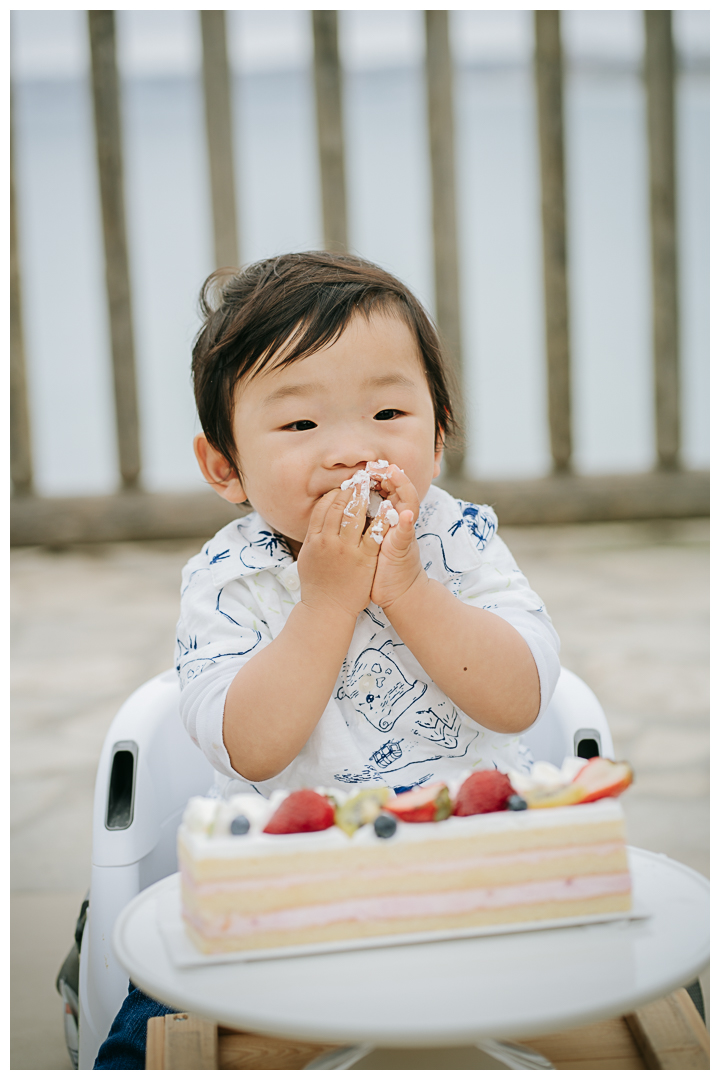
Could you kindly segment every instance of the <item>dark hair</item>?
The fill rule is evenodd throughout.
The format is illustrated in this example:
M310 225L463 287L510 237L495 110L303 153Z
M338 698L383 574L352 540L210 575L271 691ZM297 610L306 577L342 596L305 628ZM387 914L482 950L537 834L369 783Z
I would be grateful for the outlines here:
M415 336L433 402L437 443L453 432L455 424L449 390L449 368L437 330L423 307L404 284L380 267L357 256L320 251L288 254L250 264L241 271L219 270L209 276L201 289L200 306L205 321L193 348L192 371L196 404L201 424L209 443L237 469L238 464L233 431L233 397L238 382L261 371L284 346L281 367L297 361L336 341L356 312L367 316L374 310L390 311L402 317Z

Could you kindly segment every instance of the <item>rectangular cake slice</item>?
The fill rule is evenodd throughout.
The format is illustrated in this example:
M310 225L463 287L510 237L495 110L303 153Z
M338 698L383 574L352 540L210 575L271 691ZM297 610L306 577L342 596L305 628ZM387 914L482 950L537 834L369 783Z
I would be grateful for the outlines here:
M399 822L394 836L379 838L368 824L350 837L335 825L321 832L268 836L256 822L246 835L216 834L204 824L200 827L189 818L179 829L178 845L184 919L189 936L202 952L246 951L515 923L538 922L568 917L630 911L631 885L626 854L624 814L616 798L583 805L529 811L490 813L423 824Z

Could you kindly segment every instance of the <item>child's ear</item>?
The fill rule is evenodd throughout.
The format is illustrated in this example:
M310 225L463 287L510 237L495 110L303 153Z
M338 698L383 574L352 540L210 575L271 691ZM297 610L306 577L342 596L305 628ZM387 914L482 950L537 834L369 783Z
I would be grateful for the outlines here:
M245 502L247 497L241 482L234 467L209 443L206 436L201 433L195 437L193 444L195 454L202 473L205 479L220 496L232 504L239 504Z
M441 468L444 450L444 437L442 432L436 446L434 458L434 464L433 479L439 476Z

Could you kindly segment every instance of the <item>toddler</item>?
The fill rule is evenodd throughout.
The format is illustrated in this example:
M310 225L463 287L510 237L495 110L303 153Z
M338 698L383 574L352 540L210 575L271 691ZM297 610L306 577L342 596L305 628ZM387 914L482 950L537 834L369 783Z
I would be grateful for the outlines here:
M431 482L440 472L444 441L453 429L453 417L443 350L429 318L409 290L387 272L357 257L311 253L266 260L223 282L211 276L202 294L206 321L192 356L196 399L203 432L194 443L205 480L230 503L250 502L254 512L222 529L185 568L177 646L183 720L191 736L216 768L218 794L324 785L349 791L374 782L402 790L475 767L523 768L525 756L519 734L533 723L550 699L559 673L558 641L541 601L529 587L499 536L493 510L453 499ZM372 486L385 501L368 521Z
M434 325L410 291L393 276L361 258L322 252L288 255L254 264L233 277L217 272L205 284L201 300L205 322L192 354L195 396L202 429L194 448L203 476L219 495L234 505L249 502L254 512L225 526L184 568L176 656L183 722L216 770L215 794L324 786L352 792L360 785L383 784L398 792L474 768L528 768L530 758L519 737L546 709L559 675L558 640L547 613L497 534L497 520L491 508L458 501L431 483L440 473L444 445L454 426L446 362ZM143 1068L146 1018L169 1010L133 988L98 1056L95 1068Z

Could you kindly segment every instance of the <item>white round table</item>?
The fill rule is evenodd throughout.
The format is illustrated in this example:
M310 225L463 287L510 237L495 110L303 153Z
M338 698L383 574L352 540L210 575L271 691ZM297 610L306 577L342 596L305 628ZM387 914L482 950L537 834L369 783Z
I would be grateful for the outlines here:
M282 959L229 963L182 969L172 964L157 928L155 905L162 890L178 889L177 875L162 880L135 897L118 918L113 935L114 951L137 987L180 1011L190 1011L228 1026L273 1036L328 1043L368 1044L378 1047L469 1046L487 1038L529 1037L622 1015L693 980L709 959L709 882L698 873L662 855L629 848L636 906L651 913L650 918L529 932Z

